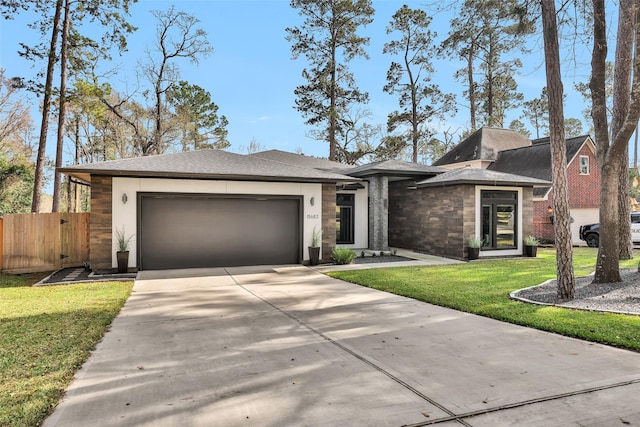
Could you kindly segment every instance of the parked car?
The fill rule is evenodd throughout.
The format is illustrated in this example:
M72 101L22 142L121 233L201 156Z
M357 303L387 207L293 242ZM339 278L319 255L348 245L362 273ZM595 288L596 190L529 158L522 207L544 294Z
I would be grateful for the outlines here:
M586 242L589 247L599 247L599 232L600 226L599 222L594 224L580 225L579 234L580 239ZM632 243L640 243L640 212L631 212L631 225Z

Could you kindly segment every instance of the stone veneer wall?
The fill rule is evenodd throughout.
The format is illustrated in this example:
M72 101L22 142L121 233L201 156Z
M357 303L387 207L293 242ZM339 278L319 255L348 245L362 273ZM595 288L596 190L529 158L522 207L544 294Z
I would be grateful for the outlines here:
M409 190L407 181L389 183L389 246L411 249L431 254L463 260L466 256L466 239L475 233L475 190L473 185L461 185L442 187L431 187Z
M112 177L102 176L91 176L91 206L90 229L90 260L93 271L113 268L112 267Z
M534 208L535 210L533 199L533 188L523 188L522 202L523 206L521 205L523 222L522 226L523 234L521 237L524 240L525 237L529 235L535 235L534 228Z
M389 249L389 242L388 238L389 234L389 182L387 176L373 176L369 178L369 233L368 237L369 243L369 248L376 251Z
M467 243L469 238L475 235L476 225L475 185L458 185L443 187L430 187L412 190L406 189L408 181L390 183L389 228L389 246L411 249L431 254L458 259L467 259ZM533 217L534 209L532 188L523 188L522 206L521 206L523 222L521 239L533 233Z
M325 261L331 261L333 249L336 247L336 187L335 183L326 183L322 185L322 251L320 255L321 259Z

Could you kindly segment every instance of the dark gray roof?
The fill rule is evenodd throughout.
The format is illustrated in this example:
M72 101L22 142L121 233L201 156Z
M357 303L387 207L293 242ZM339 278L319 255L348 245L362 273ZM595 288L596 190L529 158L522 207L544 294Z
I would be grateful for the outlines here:
M551 160L551 151L549 138L543 138L534 141L533 145L500 152L495 162L490 165L487 169L508 173L512 173L550 181L552 180ZM584 145L591 138L587 135L567 139L567 164L571 162Z
M323 158L314 157L272 149L274 150L271 150L250 154L250 156L283 163L296 166L319 169L329 171L334 171L353 168L353 165L349 165Z
M412 176L429 175L434 175L445 172L447 169L397 160L386 160L352 168L351 170L342 172L351 176L362 177L379 174L392 175Z
M201 150L195 151L131 158L87 164L76 165L60 168L61 172L88 182L90 175L125 176L134 177L160 177L206 179L220 179L276 181L313 182L352 182L358 180L348 176L306 167L302 167L263 159L256 157L236 154L219 150Z
M518 175L499 172L478 168L465 167L454 169L423 181L416 183L417 187L440 186L455 185L462 184L485 185L503 185L529 187L540 186L549 186L551 182L543 180Z
M531 141L524 136L510 129L483 127L468 137L453 148L442 157L432 164L438 166L476 160L495 160L498 152L505 150L531 145Z

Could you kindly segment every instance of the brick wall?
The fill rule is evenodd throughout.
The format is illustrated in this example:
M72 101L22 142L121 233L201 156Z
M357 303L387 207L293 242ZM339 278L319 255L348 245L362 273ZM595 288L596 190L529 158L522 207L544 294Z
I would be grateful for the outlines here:
M553 241L555 237L554 229L550 216L553 215L548 212L548 208L553 206L553 189L549 193L547 200L538 201L534 201L533 235L544 241Z
M322 184L322 252L320 256L322 260L326 261L331 260L333 250L336 246L336 184Z
M90 230L90 258L91 266L94 271L98 270L111 269L112 265L112 178L103 176L91 176L91 207Z
M600 205L600 182L601 176L596 157L586 143L567 167L567 178L569 201L569 209L592 208L598 208ZM534 221L533 234L538 238L551 241L555 240L555 235L548 208L553 206L553 190L550 190L547 200L539 201L534 202ZM580 156L589 156L589 175L580 175Z
M570 208L595 208L600 206L600 178L601 180L600 170L595 156L586 144L585 144L573 160L567 167L568 192ZM581 156L589 156L589 175L581 175L579 169Z

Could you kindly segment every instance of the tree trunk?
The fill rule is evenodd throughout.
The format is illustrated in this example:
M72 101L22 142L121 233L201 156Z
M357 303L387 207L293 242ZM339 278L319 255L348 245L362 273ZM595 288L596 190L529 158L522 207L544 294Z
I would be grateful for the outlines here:
M412 150L413 148L412 159L412 163L418 163L419 138L418 127L418 112L417 89L417 84L414 80L409 57L409 43L408 40L405 49L404 58L405 66L409 80L409 84L411 89L411 101L412 109L411 111L412 117L411 121L412 125Z
M619 8L618 29L615 59L612 120L610 133L614 139L621 129L628 114L631 78L633 38L627 37L626 34L633 34L633 17L631 13L631 5L627 2L622 1ZM619 172L618 207L618 219L619 259L631 259L633 255L633 248L631 240L630 208L629 195L628 162L629 154L627 141L624 148L623 161Z
M60 54L60 73L59 106L56 153L54 176L53 199L52 212L59 212L60 206L61 174L58 170L62 165L66 109L66 91L67 69L67 52L70 12L70 0L65 0L65 11L63 20L63 24ZM69 211L69 204L66 209Z
M38 213L40 208L40 197L42 190L47 137L50 109L50 100L52 89L53 76L56 59L56 50L62 5L62 0L57 0L55 12L52 27L52 33L49 52L46 78L44 92L42 111L42 119L41 123L36 168L34 172L34 186L32 202L32 213Z
M621 278L619 269L620 245L620 203L618 195L622 188L620 180L624 173L624 181L628 181L627 175L628 161L628 143L636 128L640 111L640 47L636 42L634 51L633 40L640 40L640 26L638 20L640 9L635 0L621 0L619 10L617 47L616 52L614 91L611 140L609 138L606 110L605 75L605 63L607 52L605 5L603 0L593 0L594 20L594 46L592 60L592 77L590 83L593 104L592 113L596 138L598 161L601 168L600 245L594 279L594 283L620 282ZM630 86L627 72L633 76L633 81ZM626 216L623 221L628 222L630 217Z
M469 48L467 60L467 75L469 86L469 93L470 115L471 132L473 133L477 130L476 109L475 84L473 73L473 61L475 49L473 42Z
M575 290L575 284L572 260L572 249L570 227L570 216L568 199L566 165L566 145L564 131L563 90L560 68L560 60L555 5L553 0L542 0L542 13L545 60L549 105L550 137L552 160L552 170L554 193L553 199L555 220L554 225L557 271L557 292L560 300L573 299Z

